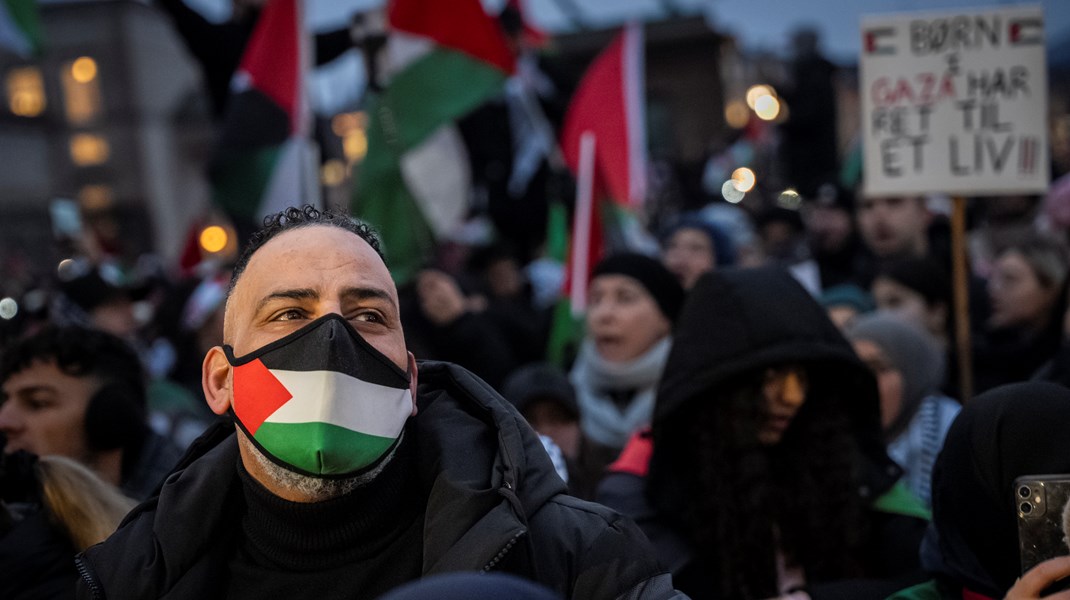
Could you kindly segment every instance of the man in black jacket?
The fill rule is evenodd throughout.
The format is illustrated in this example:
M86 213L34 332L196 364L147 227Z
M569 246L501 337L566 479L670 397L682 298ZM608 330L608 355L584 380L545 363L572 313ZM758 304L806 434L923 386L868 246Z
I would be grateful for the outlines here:
M216 430L204 435L166 482L159 496L135 509L113 537L78 558L83 598L375 597L400 584L431 574L454 571L506 571L534 579L567 598L678 598L668 574L653 560L644 537L630 521L600 506L569 498L536 437L520 416L485 383L453 364L417 362L404 344L396 291L372 232L344 216L307 207L282 212L252 240L235 269L225 315L225 346L213 348L204 359L203 384L208 403L216 413L233 415L237 431Z

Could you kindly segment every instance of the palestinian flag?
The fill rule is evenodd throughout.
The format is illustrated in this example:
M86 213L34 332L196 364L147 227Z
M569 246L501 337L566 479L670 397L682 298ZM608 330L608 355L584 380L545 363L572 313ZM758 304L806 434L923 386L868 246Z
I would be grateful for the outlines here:
M318 184L315 174L313 154L309 140L310 114L303 83L308 63L308 42L303 30L300 0L270 0L262 10L231 84L231 92L210 174L213 187L213 199L242 229L258 225L264 216L293 205L318 204Z
M251 359L234 359L229 347L224 347L233 366L233 410L241 428L265 453L309 474L320 475L339 475L352 473L371 464L386 452L396 440L414 407L407 376L388 360L366 354L358 360L345 360L353 353L337 351L336 342L322 335L333 331L333 335L352 340L338 329L349 325L340 323L309 329L298 342L282 345Z
M566 114L561 140L562 150L566 163L577 178L576 199L567 261L565 290L566 295L555 311L548 350L549 360L562 364L569 346L575 346L582 335L582 317L586 310L588 288L591 270L610 249L644 251L643 244L636 234L639 228L636 215L642 208L646 193L646 151L643 70L643 33L640 24L629 24L591 64L573 96Z
M629 24L610 44L589 67L572 98L565 117L562 135L562 148L566 161L573 173L579 173L581 166L581 140L586 133L596 138L595 165L595 196L607 196L617 203L636 208L642 207L646 192L646 150L643 69L643 31L639 24Z
M40 55L42 46L42 35L38 11L34 0L0 0L0 46L5 48L24 58L28 58Z
M408 281L431 254L437 240L454 230L468 214L471 178L468 154L455 122L491 98L500 95L515 63L497 22L484 12L479 0L393 0L388 9L389 37L384 51L392 68L390 79L380 97L373 99L369 107L368 151L358 173L352 201L352 213L380 231L393 276L399 284Z

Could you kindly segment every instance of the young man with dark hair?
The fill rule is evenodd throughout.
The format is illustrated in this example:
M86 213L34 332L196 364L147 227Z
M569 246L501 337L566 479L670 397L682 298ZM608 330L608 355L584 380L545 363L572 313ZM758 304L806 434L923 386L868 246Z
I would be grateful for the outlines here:
M146 394L143 370L135 351L121 339L102 331L71 326L48 328L15 344L4 352L0 367L0 433L8 439L2 451L9 453L24 450L39 455L61 455L80 461L107 481L120 487L125 494L136 499L147 498L180 457L181 452L165 439L151 431L146 421Z
M679 598L634 523L602 507L569 498L536 436L513 408L477 377L452 364L416 361L405 345L395 285L374 241L341 214L294 208L270 220L237 267L224 319L224 345L208 351L202 371L206 400L215 413L232 415L236 426L216 427L195 444L154 501L139 506L108 541L85 552L79 559L82 597L133 598L376 597L392 588L427 575L456 571L505 571L536 580L565 598Z

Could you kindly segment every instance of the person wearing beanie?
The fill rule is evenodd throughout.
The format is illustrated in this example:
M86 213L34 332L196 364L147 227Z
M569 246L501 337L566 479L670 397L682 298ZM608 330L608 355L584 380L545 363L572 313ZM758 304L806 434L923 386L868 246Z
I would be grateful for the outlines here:
M701 274L715 269L734 265L736 260L736 250L730 237L718 226L703 219L693 212L682 216L664 232L661 238L662 262L678 279L685 289L690 289Z
M961 408L958 402L939 393L939 387L944 373L944 356L935 340L920 328L891 314L879 312L861 317L847 329L846 333L860 359L870 367L877 379L880 394L881 422L889 456L904 470L904 481L911 492L927 506L931 504L930 484L933 464L941 448L948 429Z
M573 388L566 374L555 366L545 363L533 363L516 370L506 378L501 390L502 394L528 422L537 433L549 437L568 459L575 459L578 455L580 447L579 413Z
M507 377L501 388L502 396L512 404L539 436L558 473L568 486L570 494L585 499L591 498L593 492L592 483L586 480L578 469L577 462L584 447L579 422L579 411L572 385L563 371L555 366L547 363L531 363L516 370Z
M654 405L655 390L670 350L672 325L684 299L684 290L675 277L655 259L635 253L621 253L604 258L594 269L589 287L585 336L569 377L575 387L582 431L593 448L583 469L595 477L619 452L633 432L649 424Z
M901 471L887 456L881 436L876 381L816 301L784 268L722 269L700 277L679 315L672 349L658 388L651 432L634 436L599 487L596 500L635 519L654 545L662 563L671 569L676 587L693 598L745 600L823 598L881 599L902 587L918 569L917 550L926 525L924 507L898 482Z
M823 291L819 300L833 322L841 331L848 327L857 318L874 310L874 301L870 294L858 286L851 284L843 284L834 286Z

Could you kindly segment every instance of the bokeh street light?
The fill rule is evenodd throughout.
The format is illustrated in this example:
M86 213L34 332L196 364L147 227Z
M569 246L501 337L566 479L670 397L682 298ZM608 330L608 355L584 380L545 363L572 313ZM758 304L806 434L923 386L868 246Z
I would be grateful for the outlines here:
M777 98L771 95L764 95L759 97L755 101L754 110L758 117L764 120L769 121L776 119L780 112L780 104Z
M745 167L741 167L732 172L732 179L731 179L735 188L741 192L745 193L752 190L756 183L756 177L754 173L751 169Z
M227 245L229 237L226 230L222 227L217 225L212 225L203 229L200 235L199 240L202 249L209 253L216 253L222 251Z

